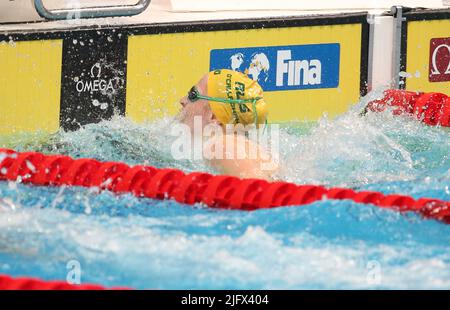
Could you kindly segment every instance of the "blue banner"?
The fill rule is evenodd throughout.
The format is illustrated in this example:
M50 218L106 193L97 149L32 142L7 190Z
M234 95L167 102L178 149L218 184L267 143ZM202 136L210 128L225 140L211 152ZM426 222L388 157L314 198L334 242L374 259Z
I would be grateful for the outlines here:
M211 50L210 57L210 70L223 69L230 69L245 73L251 78L259 82L262 88L267 91L332 88L337 88L339 84L340 46L337 42L330 44L319 44L241 48L229 49L219 49Z

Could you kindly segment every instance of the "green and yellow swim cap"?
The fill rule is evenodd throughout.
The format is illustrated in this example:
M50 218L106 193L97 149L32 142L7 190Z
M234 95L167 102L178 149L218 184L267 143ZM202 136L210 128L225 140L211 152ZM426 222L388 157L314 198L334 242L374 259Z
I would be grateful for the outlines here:
M217 120L223 124L241 124L245 125L254 124L258 125L266 123L268 112L266 104L263 98L263 90L259 84L242 73L226 69L211 71L208 75L208 97L236 100L245 100L245 103L232 103L220 102L209 100L210 107Z

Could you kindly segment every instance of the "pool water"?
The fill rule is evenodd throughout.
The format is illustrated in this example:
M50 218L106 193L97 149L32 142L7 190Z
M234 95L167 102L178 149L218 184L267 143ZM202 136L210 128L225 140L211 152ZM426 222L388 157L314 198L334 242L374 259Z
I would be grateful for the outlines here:
M450 289L450 226L433 220L425 220L414 214L399 214L393 211L347 201L323 201L300 207L289 207L249 212L209 209L201 205L189 206L170 201L160 201L81 188L37 187L10 182L0 182L0 274L37 277L50 280L64 280L73 274L74 266L81 271L80 282L143 289L278 289L389 288L410 289L427 288ZM317 123L298 122L281 126L280 143L283 179L301 184L320 184L411 195L416 198L429 197L450 201L450 133L448 129L428 127L407 116L392 116L390 111L359 117L358 112L364 103L378 94L371 94L346 114L332 120L325 116ZM170 154L172 118L140 125L124 118L116 117L110 121L89 125L75 132L60 132L51 136L39 135L16 137L2 140L2 144L20 151L30 150L138 164L177 168L187 171L214 171L202 161L174 161Z

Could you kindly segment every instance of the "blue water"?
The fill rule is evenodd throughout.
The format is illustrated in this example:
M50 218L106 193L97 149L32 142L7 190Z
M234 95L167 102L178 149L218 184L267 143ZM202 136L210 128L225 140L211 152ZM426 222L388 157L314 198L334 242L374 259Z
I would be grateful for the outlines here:
M75 261L80 266L82 283L96 283L108 286L126 286L134 288L183 289L245 289L420 288L450 289L450 226L433 220L425 220L414 214L405 214L347 201L324 201L305 206L246 212L208 209L200 205L186 206L170 201L139 199L129 195L117 196L107 192L98 193L95 189L36 187L10 182L0 182L0 274L66 280ZM299 183L310 183L407 194L416 197L433 197L450 201L450 132L443 128L427 127L408 117L394 117L387 113L371 114L363 118L356 116L361 104L335 120L324 117L315 124L300 123L285 125L281 132L282 178ZM170 155L170 119L142 125L118 117L112 120L88 126L75 132L60 132L54 135L15 139L7 145L16 149L68 154L75 157L92 157L104 160L119 160L132 164L141 163L162 167L174 167L189 171L214 171L203 162L173 161Z

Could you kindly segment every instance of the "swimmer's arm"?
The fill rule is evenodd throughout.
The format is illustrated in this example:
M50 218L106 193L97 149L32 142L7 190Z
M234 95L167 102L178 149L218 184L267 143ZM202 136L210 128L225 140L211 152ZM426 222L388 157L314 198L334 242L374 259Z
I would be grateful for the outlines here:
M233 139L234 149L234 156L229 156L233 154L225 150L217 154L223 154L217 158L213 158L208 160L211 166L212 166L217 170L224 174L236 176L242 178L254 178L265 179L270 181L274 179L278 169L278 164L271 160L265 151L258 145L254 142L248 139L243 140L248 151L250 148L259 149L251 155L250 152L245 152L244 158L237 158L237 143L243 143L235 136L228 136L229 139Z

